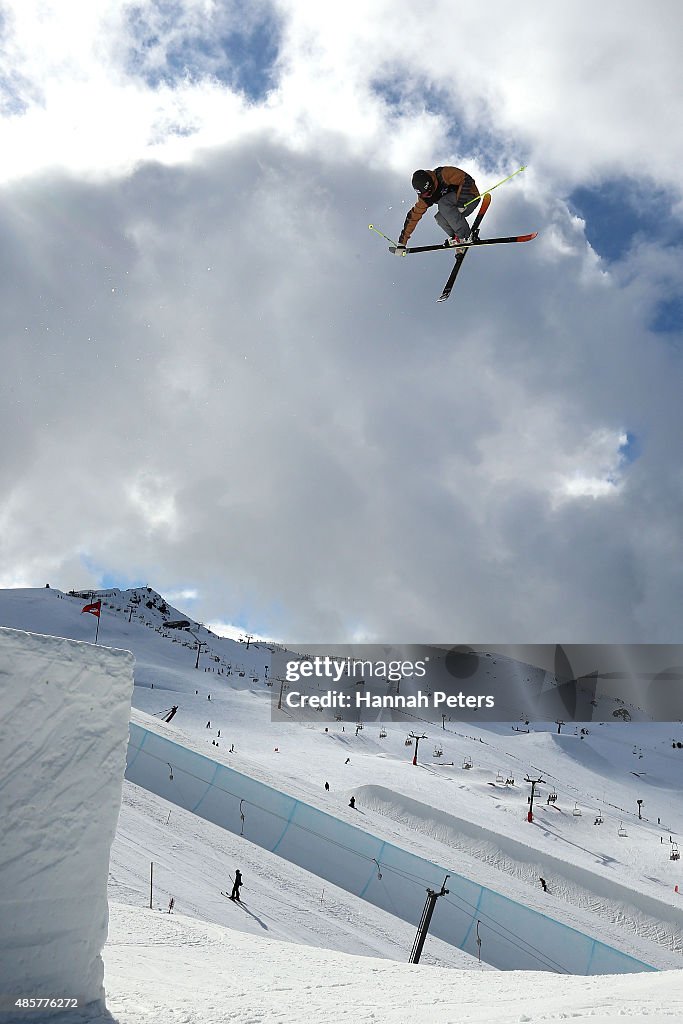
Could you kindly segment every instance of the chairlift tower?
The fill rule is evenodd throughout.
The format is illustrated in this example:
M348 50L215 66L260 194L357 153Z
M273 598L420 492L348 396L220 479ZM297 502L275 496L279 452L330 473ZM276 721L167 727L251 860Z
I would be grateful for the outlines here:
M415 750L412 762L413 765L417 765L419 742L419 740L429 738L424 734L418 736L412 732L408 735L415 741Z
M440 891L436 892L427 888L427 898L411 953L409 963L418 963L420 958L421 954L428 931L432 915L438 898L448 894L449 890L445 888L446 880L451 876L446 875Z
M533 821L533 804L535 792L535 787L540 784L545 784L545 782L542 778L532 779L527 775L524 777L526 782L531 784L531 796L528 798L529 806L527 817L527 821L532 824Z
M277 706L278 711L282 709L282 699L286 681L284 677L276 677L275 681L281 683L280 688Z

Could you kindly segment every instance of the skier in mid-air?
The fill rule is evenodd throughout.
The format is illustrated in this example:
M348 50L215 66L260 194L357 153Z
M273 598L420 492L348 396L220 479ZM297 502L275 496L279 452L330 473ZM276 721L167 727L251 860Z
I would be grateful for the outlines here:
M405 256L407 243L419 221L429 208L436 204L438 208L435 218L438 225L444 230L456 252L464 253L465 249L457 248L459 243L467 241L470 235L470 226L465 215L465 208L470 215L479 204L480 198L475 181L469 174L460 168L449 166L441 166L431 170L418 169L413 173L412 186L418 193L418 199L407 215L395 249L395 255Z

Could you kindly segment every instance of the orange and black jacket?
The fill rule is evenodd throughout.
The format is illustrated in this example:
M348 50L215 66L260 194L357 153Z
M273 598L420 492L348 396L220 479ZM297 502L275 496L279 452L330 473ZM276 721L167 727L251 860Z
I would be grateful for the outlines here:
M462 195L463 203L478 195L477 187L473 178L459 167L443 166L428 172L432 177L434 182L434 189L429 196L420 196L416 203L408 213L398 240L398 245L405 245L412 234L419 221L429 208L450 192L456 192L459 200Z

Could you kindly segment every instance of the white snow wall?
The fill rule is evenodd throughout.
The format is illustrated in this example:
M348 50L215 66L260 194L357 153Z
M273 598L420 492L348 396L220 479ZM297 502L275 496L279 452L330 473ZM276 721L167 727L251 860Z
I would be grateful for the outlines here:
M19 1019L46 1020L54 1010L44 1007L22 1014L12 1008L16 997L76 998L82 1006L104 1002L102 949L107 937L108 914L107 889L110 849L116 829L121 799L133 683L133 656L128 652L0 627L0 1017L2 1021Z
M439 891L447 872L449 895L437 901L429 933L477 957L477 921L479 925L482 959L500 969L546 970L579 975L630 973L657 969L593 938L457 874L453 867L436 865L168 739L131 723L126 778L175 804L257 844L416 926L425 904L427 887Z

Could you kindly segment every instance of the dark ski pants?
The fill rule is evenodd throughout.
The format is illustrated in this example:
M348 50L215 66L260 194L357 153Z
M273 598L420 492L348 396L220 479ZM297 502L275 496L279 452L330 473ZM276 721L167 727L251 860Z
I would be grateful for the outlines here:
M470 232L470 227L463 211L464 204L468 202L472 197L469 193L462 193L458 199L456 192L449 192L438 203L438 211L435 215L436 222L446 233L450 237L456 234L460 240L468 239ZM466 207L467 216L473 214L481 200L479 198Z

